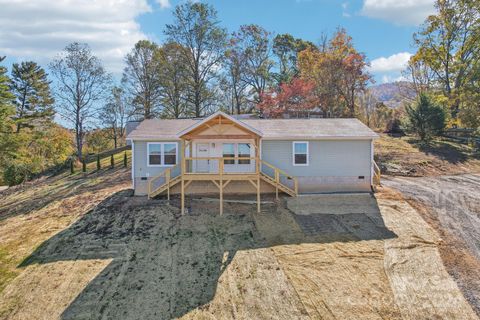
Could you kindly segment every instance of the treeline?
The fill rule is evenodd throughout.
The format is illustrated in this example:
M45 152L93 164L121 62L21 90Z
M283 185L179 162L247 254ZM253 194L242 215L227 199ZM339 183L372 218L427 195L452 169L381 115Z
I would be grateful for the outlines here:
M173 12L173 22L164 27L165 43L159 44L146 40L139 41L126 56L121 80L117 83L86 44L71 43L48 64L48 72L32 61L13 65L10 74L4 66L0 69L0 170L6 183L18 183L50 166L63 163L74 154L80 162L86 153L94 153L117 147L124 143L126 121L132 119L201 117L218 110L233 114L254 113L263 117L281 117L314 115L325 117L358 117L370 127L390 131L418 127L435 128L435 132L442 132L438 125L423 126L422 121L440 121L477 128L480 122L480 75L479 2L472 0L437 0L437 14L429 17L414 38L418 50L411 60L404 76L413 81L403 83L418 96L428 96L417 104L408 95L404 99L414 105L393 109L378 101L367 87L373 82L365 55L357 50L346 30L339 28L331 35L321 35L318 44L286 34L275 34L257 25L244 25L232 33L222 27L216 11L211 5L199 2L188 2L178 5ZM450 111L443 116L424 116L424 110ZM55 123L55 117L60 117L70 130Z
M416 53L410 58L407 68L403 71L403 75L406 80L399 83L399 95L404 104L396 109L387 108L375 99L370 90L366 90L358 96L358 116L366 123L373 127L381 127L384 118L388 119L389 128L405 129L417 134L423 140L427 140L437 134L441 133L445 127L457 127L470 128L479 131L480 123L480 2L476 0L437 0L435 4L436 13L428 17L419 29L413 36L413 42L416 48Z

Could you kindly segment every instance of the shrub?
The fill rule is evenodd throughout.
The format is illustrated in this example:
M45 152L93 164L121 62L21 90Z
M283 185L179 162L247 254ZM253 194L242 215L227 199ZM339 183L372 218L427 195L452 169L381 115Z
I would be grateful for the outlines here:
M403 134L403 131L401 127L401 123L400 119L396 118L392 118L394 119L389 120L386 126L386 133L393 134Z
M22 183L30 178L31 173L27 165L19 162L15 163L12 163L8 165L5 169L3 173L3 179L5 183L6 183L10 186L16 185Z
M414 107L410 106L407 106L406 110L409 122L408 129L415 134L417 134L422 141L429 141L432 137L441 133L445 127L445 111L439 106L433 103L428 96L422 94Z

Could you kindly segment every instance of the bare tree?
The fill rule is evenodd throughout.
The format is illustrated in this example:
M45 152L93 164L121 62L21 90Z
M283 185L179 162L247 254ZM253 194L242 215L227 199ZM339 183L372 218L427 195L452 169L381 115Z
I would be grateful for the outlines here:
M123 72L122 83L129 97L129 102L133 108L133 113L146 119L153 118L159 114L161 105L160 101L161 97L159 86L158 62L156 56L159 47L154 43L147 40L140 40L135 45L131 52L126 56L125 61L126 65Z
M82 154L85 131L85 126L97 115L99 103L104 98L110 81L110 77L105 71L99 59L93 55L87 44L73 43L67 46L50 64L51 73L57 81L55 83L55 88L56 106L59 114L74 127L75 134L75 138L77 157L82 160Z
M252 89L253 95L253 99L255 103L261 103L262 96L272 79L272 75L271 71L275 64L272 59L272 34L261 27L257 25L243 25L238 32L234 32L232 36L235 42L234 52L238 55L243 55L245 72L242 73L242 80Z
M174 13L174 23L166 26L165 32L169 41L178 43L185 48L184 53L185 60L188 66L189 74L188 85L189 83L189 91L188 100L194 107L193 113L195 117L199 117L203 115L211 102L212 91L210 87L214 79L218 76L217 72L221 63L226 43L226 31L222 28L218 26L217 12L212 6L204 3L188 1L190 2L176 6Z
M159 76L159 83L161 96L162 112L162 117L171 118L178 118L186 116L188 107L188 103L187 99L188 95L188 71L187 63L183 54L186 49L177 43L171 42L160 47L155 58L158 62L158 68L157 72Z
M101 111L101 117L102 121L105 126L109 131L109 136L114 142L114 148L118 147L120 139L124 138L125 134L125 126L128 119L129 113L127 109L127 104L125 100L123 88L115 87L111 90L111 95L108 101L104 106Z

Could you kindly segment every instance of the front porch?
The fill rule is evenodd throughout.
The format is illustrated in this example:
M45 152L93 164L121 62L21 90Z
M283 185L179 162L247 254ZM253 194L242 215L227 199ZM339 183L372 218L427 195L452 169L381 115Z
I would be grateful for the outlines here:
M170 200L170 188L180 183L181 207L182 215L185 211L185 198L188 187L195 181L209 181L218 188L220 202L220 214L223 214L223 200L225 188L233 181L244 181L246 188L254 188L257 198L257 211L260 212L261 181L264 181L274 187L277 199L280 191L284 192L292 196L296 196L298 191L298 184L296 178L261 160L260 155L260 145L261 133L240 123L228 115L222 114L217 114L213 117L207 118L180 134L180 150L179 154L180 162L174 166L167 169L158 176L150 180L148 193L150 198L165 192Z

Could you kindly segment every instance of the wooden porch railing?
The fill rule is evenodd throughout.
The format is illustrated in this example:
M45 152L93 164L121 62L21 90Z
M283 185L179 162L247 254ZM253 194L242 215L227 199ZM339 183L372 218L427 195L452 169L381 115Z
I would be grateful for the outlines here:
M373 161L373 166L374 172L373 181L374 185L381 185L381 171L379 167L375 161Z
M260 169L258 165L261 159L254 157L187 157L183 159L184 163L184 174L188 175L201 174L219 174L223 175L234 174L239 174L258 173ZM232 172L225 171L225 165L229 165L224 162L229 160L235 163L231 165L239 165L239 162L249 160L250 163L240 165L250 165L253 160L255 164L255 169L242 171ZM210 161L217 161L217 171L210 171L202 172L193 172L193 165L194 161L208 161L208 165L210 166ZM197 167L195 171L198 171Z
M172 175L173 170L179 165L174 165L176 166L169 167L167 168L161 173L150 180L148 186L148 193L149 199L158 188L155 188L154 185L155 182L162 178L165 178L165 182L158 187L160 187L165 186L167 191L167 196L169 200L170 198L170 185L173 179L177 178L177 177L181 176L181 171L179 175L175 176Z
M298 195L298 182L297 178L291 175L269 163L263 160L261 160L261 164L262 164L268 167L272 170L273 170L274 175L273 179L275 183L276 191L276 198L278 198L278 194L279 186L283 191L287 191L282 189L287 188L288 188L288 191L293 191L294 195ZM280 182L282 177L293 181L293 188L292 188L284 183ZM262 171L261 171L264 175L272 179L272 177ZM286 192L289 193L291 192Z

